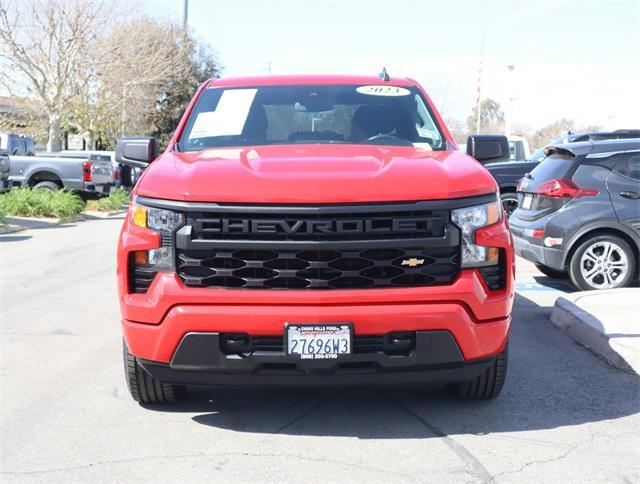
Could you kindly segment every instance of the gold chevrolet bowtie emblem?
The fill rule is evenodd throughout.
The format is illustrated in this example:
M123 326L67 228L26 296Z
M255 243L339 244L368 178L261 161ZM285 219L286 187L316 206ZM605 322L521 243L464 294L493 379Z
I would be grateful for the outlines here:
M424 259L410 258L411 259L406 259L402 261L401 265L404 266L415 267L423 264L424 263Z

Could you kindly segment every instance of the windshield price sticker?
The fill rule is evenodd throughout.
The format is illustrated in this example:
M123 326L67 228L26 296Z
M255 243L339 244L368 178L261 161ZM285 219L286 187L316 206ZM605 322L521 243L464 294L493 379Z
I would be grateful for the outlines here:
M378 85L371 85L367 86L360 86L355 89L359 93L368 95L385 96L405 96L411 93L408 89L396 86Z
M201 112L197 116L188 139L204 138L208 137L240 135L243 130L253 101L258 89L235 89L231 90L225 90L222 94L215 111Z

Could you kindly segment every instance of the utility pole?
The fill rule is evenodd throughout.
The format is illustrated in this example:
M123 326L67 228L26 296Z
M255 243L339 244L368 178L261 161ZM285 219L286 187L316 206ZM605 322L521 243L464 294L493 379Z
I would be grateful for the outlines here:
M485 39L485 34L483 31L480 54L480 60L478 73L477 88L477 92L476 107L477 111L476 128L476 134L480 134L481 128L481 82L483 62L484 49Z
M188 24L188 0L183 0L182 19L182 27L184 32L186 32Z
M507 92L507 104L505 112L505 121L504 132L505 136L510 136L511 134L512 117L514 96L513 95L513 72L516 66L512 65L507 65L506 67L508 71Z
M269 60L264 62L264 68L265 72L269 75L271 75L272 69L272 62Z

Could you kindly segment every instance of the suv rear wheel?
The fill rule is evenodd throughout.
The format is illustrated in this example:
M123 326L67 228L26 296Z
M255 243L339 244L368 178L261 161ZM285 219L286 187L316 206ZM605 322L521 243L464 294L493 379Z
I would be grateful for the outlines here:
M592 237L581 243L573 253L569 266L569 275L574 285L580 290L612 289L629 285L636 271L636 256L629 244L623 239L617 236L609 234L601 234Z
M163 384L146 372L139 364L135 356L130 353L124 341L123 342L123 347L124 367L128 388L133 399L140 403L148 404L173 403L178 400L184 388L169 384Z
M508 342L502 351L497 356L493 364L487 370L471 381L449 385L449 389L454 396L460 399L469 400L483 400L495 398L499 395L503 387L506 378L508 358Z

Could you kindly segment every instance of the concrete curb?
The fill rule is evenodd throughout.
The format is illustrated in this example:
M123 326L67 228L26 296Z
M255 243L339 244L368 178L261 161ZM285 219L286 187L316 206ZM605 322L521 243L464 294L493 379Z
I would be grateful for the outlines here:
M114 218L127 212L127 209L120 209L122 210L108 211L100 211L86 210L81 213L88 219L103 219Z
M640 356L634 348L624 344L624 338L611 337L605 333L603 323L595 316L581 308L573 302L563 297L559 297L550 316L552 323L579 343L607 361L611 365L624 371L640 375Z
M6 225L0 225L0 235L3 235L10 234L26 230L26 228L22 226L18 225L15 225L10 224Z
M78 215L66 218L31 217L19 216L7 216L6 218L7 222L17 225L19 225L27 229L33 229L46 228L52 226L83 221L86 219L80 214Z

